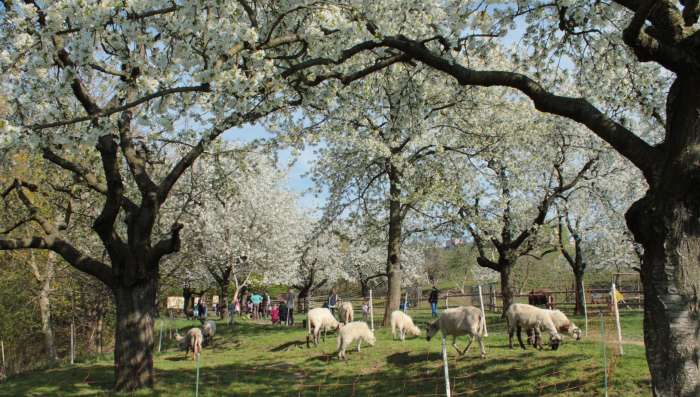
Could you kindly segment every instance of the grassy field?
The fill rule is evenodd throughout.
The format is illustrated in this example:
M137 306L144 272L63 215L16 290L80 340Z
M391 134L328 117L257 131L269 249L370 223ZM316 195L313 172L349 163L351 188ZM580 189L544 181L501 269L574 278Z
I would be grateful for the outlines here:
M205 348L201 358L199 396L416 396L445 395L440 338L427 342L424 337L401 342L392 340L390 330L378 329L376 346L363 348L361 352L350 351L347 361L339 361L334 357L336 339L332 335L317 348L306 349L305 344L305 330L299 327L288 328L241 320L232 329L220 323L214 347ZM454 396L472 395L485 396L590 396L603 394L603 349L600 336L600 319L596 318L589 325L589 337L580 342L567 340L558 351L508 350L504 323L495 315L488 315L487 359L478 358L478 348L473 347L464 357L458 358L450 346L449 369ZM112 364L108 357L103 360L26 374L10 379L0 386L0 396L81 396L108 395L112 380ZM610 370L609 391L611 396L649 396L649 377L641 341L641 314L623 313L622 322L627 341L623 358L616 355L617 346L610 340L607 352ZM157 381L155 390L136 394L159 396L193 396L195 389L195 362L186 359L166 337L167 349L156 357ZM428 319L426 312L413 313L418 323ZM195 323L179 320L175 323L181 330ZM609 318L605 329L609 336L615 335Z

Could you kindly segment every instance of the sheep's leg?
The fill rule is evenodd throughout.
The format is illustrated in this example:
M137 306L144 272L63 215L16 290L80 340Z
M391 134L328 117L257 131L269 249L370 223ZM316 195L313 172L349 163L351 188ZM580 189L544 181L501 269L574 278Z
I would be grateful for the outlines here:
M463 352L460 351L456 343L456 336L453 336L453 338L452 345L457 352L459 356L463 355Z
M468 336L469 340L467 345L463 353L464 354L466 354L468 352L473 341L473 337L472 336Z
M543 348L542 343L541 333L538 326L534 329L535 341L535 346L540 350L544 349Z
M360 352L362 340L361 337L358 341L357 350L359 352Z
M509 337L509 348L511 349L515 348L513 346L513 342L514 328L509 327L508 331Z
M405 340L405 329L401 329L400 334L400 338L403 343Z
M484 346L482 337L479 335L476 336L476 337L479 344L480 348L481 357L484 358L486 357L486 354Z
M526 347L523 342L521 333L522 329L521 326L517 326L517 334L518 340L520 345L523 350L526 350Z

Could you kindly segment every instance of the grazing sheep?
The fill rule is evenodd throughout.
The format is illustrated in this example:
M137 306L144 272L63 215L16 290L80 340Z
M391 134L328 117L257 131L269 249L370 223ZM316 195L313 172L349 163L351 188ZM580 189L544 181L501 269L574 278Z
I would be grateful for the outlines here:
M527 349L523 343L521 333L522 327L526 330L533 329L535 336L535 347L542 349L540 330L542 327L550 336L550 345L554 351L559 347L561 337L558 332L552 321L549 310L540 308L526 304L520 304L514 303L506 311L506 316L509 334L509 347L513 349L513 335L516 329L519 343L522 349Z
M474 337L479 341L481 356L482 358L486 356L482 338L485 328L485 322L480 309L472 306L461 306L445 310L436 321L428 324L427 329L427 339L428 341L440 330L445 337L449 335L453 336L452 345L457 351L460 356L465 354L469 349ZM456 344L456 338L463 335L469 335L469 342L463 351L460 351Z
M564 313L559 310L550 310L550 316L555 326L560 333L565 333L570 335L577 340L581 340L581 330L571 321L568 318Z
M325 335L328 330L338 330L342 325L336 320L329 308L315 308L310 310L307 315L308 320L307 321L308 332L307 337L307 348L309 345L309 336L313 335L314 344L318 345L320 337L321 331L323 331L323 339L325 342Z
M558 332L570 335L572 337L577 341L581 339L581 330L571 321L568 318L564 313L559 310L549 310L552 321ZM527 332L528 344L534 344L534 330L528 328Z
M351 302L343 302L340 306L339 311L339 315L341 323L342 322L345 324L349 323L353 321L353 307Z
M355 341L357 341L357 351L359 352L362 341L373 347L376 341L376 340L374 335L366 323L362 321L351 322L343 326L340 330L337 337L338 359L346 359L345 353L346 349Z
M216 323L211 320L206 321L202 321L202 326L201 326L203 337L203 345L206 346L213 342L213 338L216 332Z
M186 359L191 349L193 355L193 360L201 353L203 336L200 328L191 328L184 337L180 335L176 332L175 338L180 344L181 348L185 350L186 354L185 355Z
M395 340L396 338L396 331L398 330L401 342L405 340L406 333L413 336L420 336L421 331L413 322L412 318L403 312L399 310L394 310L391 315L391 323L392 335Z

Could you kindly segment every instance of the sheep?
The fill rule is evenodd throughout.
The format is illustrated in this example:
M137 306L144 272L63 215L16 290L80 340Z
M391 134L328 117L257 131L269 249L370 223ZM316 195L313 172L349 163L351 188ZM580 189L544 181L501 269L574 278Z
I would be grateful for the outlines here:
M187 358L190 350L192 350L193 356L193 360L201 353L203 336L201 328L190 328L184 337L180 335L176 332L175 339L181 344L181 348L185 349L185 358Z
M406 333L413 336L420 336L421 332L420 328L414 325L412 318L403 312L399 310L394 310L391 315L391 326L393 339L396 339L396 331L398 330L401 342L405 340Z
M581 339L581 330L571 321L568 318L564 313L559 310L548 310L553 323L559 333L563 333L568 334L577 340L577 341ZM528 328L527 332L528 340L528 344L533 344L534 330Z
M359 353L362 341L373 347L376 341L373 331L371 331L366 323L362 321L357 322L351 322L343 326L338 333L337 342L337 353L339 359L346 359L345 351L353 342L357 340L357 350Z
M568 318L564 313L559 310L550 310L550 316L555 326L560 333L566 333L572 336L577 340L581 340L581 330L571 321Z
M307 315L307 348L309 345L309 336L313 335L314 344L318 346L321 331L323 331L323 339L325 342L325 335L328 330L338 330L342 325L336 320L329 308L315 308L310 310Z
M439 329L444 337L449 335L453 336L452 345L461 357L469 350L474 337L479 341L481 356L483 359L486 355L482 338L485 328L485 323L480 309L472 306L461 306L445 310L436 321L427 324L427 339L429 342ZM456 338L462 335L470 335L469 342L463 351L460 351L456 344Z
M345 324L349 323L353 321L353 307L351 302L344 302L340 305L339 312L340 321L344 323Z
M521 336L521 332L522 328L529 329L533 329L535 334L535 346L542 350L540 331L542 327L550 336L550 345L552 350L556 350L559 346L561 338L551 318L549 310L536 307L531 305L514 303L510 305L506 312L506 316L509 334L509 347L513 349L513 335L516 329L519 343L522 349L526 349Z
M216 323L211 320L206 321L202 321L202 326L201 326L203 337L203 345L206 346L213 342L213 338L216 332Z

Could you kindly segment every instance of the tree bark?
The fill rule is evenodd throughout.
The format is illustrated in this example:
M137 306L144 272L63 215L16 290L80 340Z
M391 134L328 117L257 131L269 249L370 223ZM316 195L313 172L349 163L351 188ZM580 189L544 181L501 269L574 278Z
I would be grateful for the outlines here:
M228 285L229 279L224 284L220 286L220 295L219 299L220 305L219 309L220 313L222 319L226 319L229 315L228 310L229 299L228 294Z
M697 88L700 84L700 76L677 77L670 91L667 104L668 114L666 139L664 148L668 156L664 164L658 165L658 175L649 181L650 187L646 195L629 209L626 215L627 223L635 238L644 248L641 277L644 289L644 335L647 359L651 375L654 396L700 396L700 333L699 299L700 283L700 228L698 221L700 214L700 162L700 98L697 94Z
M402 241L402 213L401 204L399 200L400 193L398 172L393 165L389 164L390 169L389 176L390 182L389 215L388 245L387 250L388 255L387 262L388 287L387 292L383 326L388 326L392 312L399 309L401 298L401 288L402 272L400 264L400 254Z
M505 313L509 306L513 303L514 299L514 288L511 282L511 275L514 264L502 262L501 267L499 271L500 275L501 289L502 301L503 299L502 317L505 317Z
M584 270L578 271L574 270L575 286L575 315L584 315L584 308L583 303L585 299L583 286L584 274Z
M58 358L56 349L53 329L51 321L50 292L51 287L50 286L51 279L46 276L42 283L41 289L39 293L39 303L42 325L42 332L44 336L45 347L48 361L51 366Z
M152 388L154 383L153 354L154 333L153 333L155 309L154 305L157 288L157 280L151 278L129 286L116 286L113 291L117 310L117 321L114 357L115 363L115 390L123 392L136 390L144 387Z

